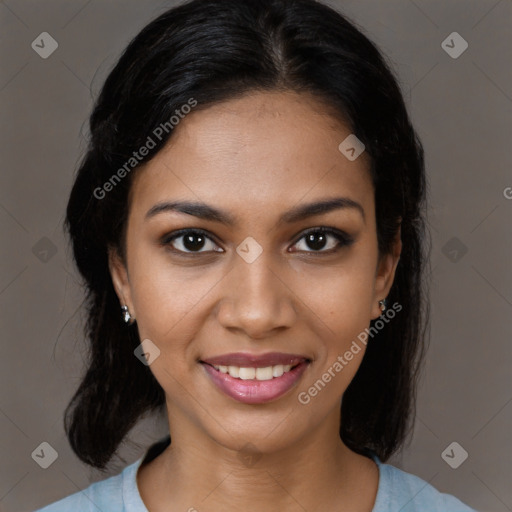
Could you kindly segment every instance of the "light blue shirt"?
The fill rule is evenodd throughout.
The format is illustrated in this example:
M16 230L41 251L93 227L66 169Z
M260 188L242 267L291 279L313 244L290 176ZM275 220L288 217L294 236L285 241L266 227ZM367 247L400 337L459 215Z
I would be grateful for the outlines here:
M375 505L372 512L477 512L453 496L438 491L427 482L418 477L403 471L391 465L382 463L376 455L372 456L379 468L379 482ZM119 474L91 485L86 489L47 506L34 512L148 512L140 496L136 481L137 470L145 457L142 457L127 467Z

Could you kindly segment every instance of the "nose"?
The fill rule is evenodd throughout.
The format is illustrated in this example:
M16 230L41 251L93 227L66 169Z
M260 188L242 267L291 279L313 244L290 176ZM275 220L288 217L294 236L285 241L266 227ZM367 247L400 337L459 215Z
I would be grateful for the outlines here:
M223 288L222 298L217 310L218 320L223 327L233 332L244 334L251 339L261 339L269 337L292 326L296 320L296 298L292 290L293 286L290 280L291 270L284 271L274 264L271 268L270 262L264 251L254 262L248 263L240 258L223 281Z

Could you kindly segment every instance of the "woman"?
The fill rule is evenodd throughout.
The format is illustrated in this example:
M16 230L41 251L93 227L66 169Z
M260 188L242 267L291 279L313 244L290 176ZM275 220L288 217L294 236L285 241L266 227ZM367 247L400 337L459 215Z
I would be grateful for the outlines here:
M143 511L396 511L462 512L472 510L454 497L439 492L423 480L383 463L404 444L414 410L415 385L424 345L428 313L423 275L425 264L425 184L423 150L408 117L397 82L376 47L340 14L313 0L195 0L168 11L144 28L128 47L104 84L90 121L91 140L72 189L66 216L76 262L88 289L88 338L92 347L89 368L66 413L66 429L72 448L83 462L104 469L131 427L146 412L166 407L170 436L121 473L44 509L48 512L64 510Z

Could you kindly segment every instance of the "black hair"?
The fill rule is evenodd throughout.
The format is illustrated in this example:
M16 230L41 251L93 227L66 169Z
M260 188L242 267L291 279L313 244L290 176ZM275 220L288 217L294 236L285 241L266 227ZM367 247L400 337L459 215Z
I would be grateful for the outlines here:
M136 325L125 327L108 267L108 250L114 247L123 258L131 180L141 165L151 160L173 134L170 120L184 105L195 102L197 110L254 91L291 91L314 95L332 109L366 147L374 187L378 245L381 255L389 252L400 225L403 248L387 304L398 303L403 309L371 338L359 370L345 392L342 400L340 436L347 446L359 453L374 452L384 461L402 446L411 428L419 369L425 346L428 317L427 289L424 268L427 261L425 219L426 193L423 148L409 118L397 80L382 54L354 23L322 3L311 0L194 0L170 9L151 22L131 41L106 79L90 118L90 140L71 191L67 208L66 227L71 240L75 261L87 289L87 319L86 334L90 349L88 368L79 387L66 410L65 427L71 446L81 460L103 470L131 428L143 415L162 408L165 403L164 392L148 368L132 354L140 342ZM134 152L145 145L157 126L161 137L153 136L154 148L141 162L132 160Z

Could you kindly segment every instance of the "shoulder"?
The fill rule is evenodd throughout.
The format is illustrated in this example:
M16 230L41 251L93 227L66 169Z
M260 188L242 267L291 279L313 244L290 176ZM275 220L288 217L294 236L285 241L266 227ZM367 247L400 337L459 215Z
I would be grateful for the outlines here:
M92 484L85 489L60 500L34 512L96 512L100 511L117 512L147 512L140 499L136 483L136 473L142 459L128 466L119 474L98 482Z
M382 463L374 458L379 467L380 475L379 487L373 512L393 512L399 510L403 512L455 512L477 512L453 496L440 492L424 480L414 475L401 470L391 465Z

